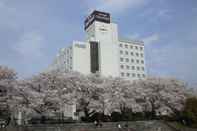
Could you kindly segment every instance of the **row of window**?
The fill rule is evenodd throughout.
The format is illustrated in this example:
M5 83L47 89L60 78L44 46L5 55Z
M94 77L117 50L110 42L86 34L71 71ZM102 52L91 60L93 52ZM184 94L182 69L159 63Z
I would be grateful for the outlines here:
M72 70L72 66L69 65L65 65L67 66L63 66L68 70Z
M67 49L63 48L63 50L62 48L60 53L66 55L73 53L72 52L72 50L71 49Z
M126 48L129 49L127 48L134 49L139 50L137 49L142 50L143 50L143 47L136 46L124 44L121 44L118 46Z
M72 62L72 57L68 57L67 59L65 58L67 60L64 60L64 64L68 64ZM70 59L69 60L69 58L70 58Z
M62 55L61 55L57 58L62 59L72 59L72 55L68 54L64 54Z
M136 66L122 65L120 65L121 70L122 69L125 69L130 70L128 69L136 70L140 71L140 70L144 71L146 69L144 67Z
M70 61L66 61L68 62L64 61L64 67L66 67L66 69L70 70L68 69L72 70L72 65L71 67Z
M135 56L140 57L138 56L144 57L143 53L135 53ZM129 52L127 51L125 51L125 53L121 50L120 49L120 54L124 54L123 53L126 55L129 55ZM133 56L134 56L134 52L130 52L130 55Z
M136 77L141 78L145 78L146 77L145 74L141 74L131 73L127 73L121 72L121 77L134 77L135 78Z
M120 62L125 62L123 61L128 62L132 61L130 62L133 63L135 62L135 60L133 59L129 60L129 58L120 58ZM140 60L136 59L136 61L137 64L142 63L140 64L144 64L144 60Z

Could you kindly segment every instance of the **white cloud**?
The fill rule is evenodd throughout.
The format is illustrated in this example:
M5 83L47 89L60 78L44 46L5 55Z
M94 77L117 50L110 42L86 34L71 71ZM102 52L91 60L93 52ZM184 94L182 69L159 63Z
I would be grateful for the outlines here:
M158 17L160 17L166 19L170 19L172 14L172 11L171 11L167 9L163 9L163 10L158 11Z
M164 16L168 14L169 12L169 10L160 10L158 13L159 16Z
M155 43L155 42L159 40L160 38L159 34L155 33L156 34L153 34L149 36L142 39L146 45Z
M193 11L196 12L197 12L197 6L196 8L192 8Z
M143 35L136 33L132 34L125 35L130 39L135 39L142 40L145 44L146 45L152 44L160 40L160 38L159 34L155 33L151 35L144 37L141 36Z
M29 33L24 33L19 39L12 48L15 52L17 58L16 58L18 63L17 63L20 69L21 69L20 74L21 72L20 77L26 77L39 72L36 69L40 68L42 70L46 68L47 66L47 59L45 50L46 48L45 42L46 44L45 38L40 33L36 32L27 32Z
M161 24L161 20L163 22L169 22L172 18L173 20L173 15L174 11L171 9L164 8L162 9L149 8L145 10L140 14L138 15L143 19L147 21L145 22L152 23L156 23Z
M38 33L34 32L31 32L23 34L19 40L14 47L14 50L20 54L24 59L35 59L43 56L44 39L43 36Z
M95 4L96 3L98 4L94 5L91 5L90 9L89 9L90 11L95 9L100 10L108 11L110 12L117 13L122 12L129 8L135 8L143 6L147 1L148 0L98 0L100 1L96 0ZM90 2L90 0L87 1ZM88 4L90 4L89 2Z
M9 12L13 11L11 12L16 11L15 8L12 7L5 3L6 2L0 1L0 10L7 11L5 12ZM1 13L1 12L0 11L0 13ZM3 13L3 12L2 11L2 13Z
M3 8L5 5L1 0L0 3L0 8Z
M176 77L176 78L184 80L188 82L192 85L192 84L196 84L196 79L197 73L194 71L196 66L197 66L197 61L193 60L195 59L193 58L197 56L197 50L196 45L194 45L190 47L184 47L184 45L181 45L179 41L174 41L174 42L170 44L160 47L149 47L148 50L148 60L147 62L149 70L149 73L153 75L166 76ZM186 56L184 52L188 52Z
M136 33L132 34L127 35L128 38L133 39L140 39L140 34Z

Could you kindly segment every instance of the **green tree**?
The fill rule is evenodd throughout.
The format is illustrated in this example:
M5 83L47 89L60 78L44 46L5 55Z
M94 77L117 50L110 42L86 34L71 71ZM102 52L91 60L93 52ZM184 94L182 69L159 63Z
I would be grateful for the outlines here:
M185 103L183 114L183 116L186 121L188 125L195 127L197 127L197 98L195 97L191 97L193 98L188 98Z

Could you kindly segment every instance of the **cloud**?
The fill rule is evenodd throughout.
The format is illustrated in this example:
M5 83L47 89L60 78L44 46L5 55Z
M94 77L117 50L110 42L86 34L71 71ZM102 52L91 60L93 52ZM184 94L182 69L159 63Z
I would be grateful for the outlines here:
M161 9L163 10L159 10L157 16L164 19L170 19L172 16L172 11L171 11L168 9Z
M160 38L159 34L155 33L156 34L153 34L147 37L141 39L144 41L145 45L153 44L154 43L160 39Z
M36 59L43 56L44 55L43 52L44 45L45 41L43 36L40 34L36 32L30 32L23 34L19 40L13 48L22 58L32 60L32 59Z
M167 9L163 10L160 10L158 13L159 16L163 16L168 15L169 11L170 10L165 10Z
M132 34L125 35L129 38L132 39L140 39L140 34L136 33Z
M168 22L173 19L174 12L173 9L165 8L150 8L149 6L149 8L145 10L141 13L138 15L142 18L141 19L147 20L145 21L149 23L154 23L161 24L161 22Z
M196 80L197 74L194 70L197 65L197 61L194 60L194 57L197 57L197 46L195 45L190 46L192 47L185 47L184 45L178 44L181 42L177 41L174 41L173 43L166 45L157 47L153 46L152 47L148 47L148 55L147 57L148 61L147 65L149 70L149 74L163 76L177 77L176 78L184 80L188 82L192 85L193 84L197 84ZM186 53L183 52L188 52Z
M90 6L89 11L95 10L94 9L107 11L115 13L119 13L124 11L130 8L135 8L143 6L148 1L146 0L96 0L96 2L95 2L94 0L94 5L93 3L89 2L92 0L88 0L88 3L91 7ZM96 5L95 3L97 3Z
M138 33L133 33L135 34L130 34L126 35L127 38L137 40L142 40L143 41L145 45L149 45L154 43L160 40L160 35L158 33L154 33L145 37L142 37L142 35Z
M11 12L16 11L15 8L12 7L7 5L5 2L1 1L0 2L0 11L3 10L7 12L9 12L13 11ZM5 14L2 12L0 12L1 14Z
M197 12L197 7L192 8L193 11L196 12Z
M5 5L1 0L0 3L0 9L5 7Z
M45 69L47 66L47 59L48 59L45 51L46 47L46 41L44 36L38 32L32 31L33 32L28 32L23 34L18 40L18 42L14 43L14 45L12 47L13 53L14 51L16 56L17 62L15 62L15 63L20 72L19 76L22 77L26 77L39 72L41 70Z
M155 42L160 40L160 35L157 33L155 33L145 37L142 37L142 35L138 33L136 33L127 35L126 36L131 39L136 39L141 40L146 44L144 45L149 45L155 43Z

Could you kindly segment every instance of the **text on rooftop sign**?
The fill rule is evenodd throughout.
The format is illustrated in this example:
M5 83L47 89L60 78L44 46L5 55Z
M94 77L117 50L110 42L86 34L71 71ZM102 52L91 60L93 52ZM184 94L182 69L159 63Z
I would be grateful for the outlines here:
M87 29L94 21L98 21L106 23L110 23L110 14L108 13L98 11L94 11L91 15L86 18L85 23L85 29Z

